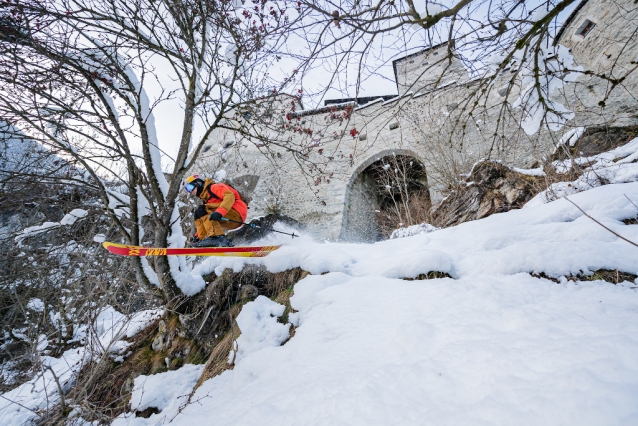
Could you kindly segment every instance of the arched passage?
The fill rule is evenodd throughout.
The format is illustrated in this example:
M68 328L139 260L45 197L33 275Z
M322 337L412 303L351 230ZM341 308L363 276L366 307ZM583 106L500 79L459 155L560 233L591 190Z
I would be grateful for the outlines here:
M425 166L412 151L405 150L387 150L376 154L365 161L356 168L347 186L340 240L371 242L387 238L393 229L428 221L431 202Z

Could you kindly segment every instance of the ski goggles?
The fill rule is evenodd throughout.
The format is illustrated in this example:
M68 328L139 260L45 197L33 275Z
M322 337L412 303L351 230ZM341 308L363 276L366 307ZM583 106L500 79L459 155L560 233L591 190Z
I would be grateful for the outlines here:
M196 185L192 183L187 183L184 187L187 192L192 193L192 192L196 187Z

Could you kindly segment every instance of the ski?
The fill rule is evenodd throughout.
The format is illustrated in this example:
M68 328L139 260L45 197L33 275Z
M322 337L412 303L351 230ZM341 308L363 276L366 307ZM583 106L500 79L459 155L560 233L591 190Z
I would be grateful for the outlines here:
M124 256L163 256L167 255L198 256L218 256L241 257L263 257L282 246L260 246L254 247L246 246L232 247L172 248L163 248L136 246L126 245L109 242L104 242L103 247L113 254Z

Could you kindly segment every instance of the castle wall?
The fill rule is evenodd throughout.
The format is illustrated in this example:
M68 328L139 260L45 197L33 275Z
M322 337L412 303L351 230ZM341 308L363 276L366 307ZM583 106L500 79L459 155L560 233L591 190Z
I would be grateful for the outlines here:
M454 56L450 57L449 50L453 50L453 44L449 46L447 42L442 44L408 56L393 63L399 96L409 92L418 93L423 90L435 86L443 86L453 81L457 81L460 79L467 80L467 73L464 66L460 60Z
M579 90L570 92L567 97L577 114L575 121L584 125L590 124L620 126L638 124L638 73L627 73L635 68L638 60L638 38L636 34L636 22L638 22L638 6L631 0L592 0L581 3L582 7L567 26L559 42L569 48L577 63L596 73L616 79L623 79L611 93L610 97L606 100L604 108L600 107L599 102L605 98L613 83L600 81L597 77L582 76L576 85ZM587 20L596 23L592 30L583 37L579 32Z

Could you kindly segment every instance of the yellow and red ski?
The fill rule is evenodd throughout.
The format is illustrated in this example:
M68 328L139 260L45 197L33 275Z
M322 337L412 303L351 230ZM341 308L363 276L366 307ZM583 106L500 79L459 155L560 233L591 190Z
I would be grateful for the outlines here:
M282 246L261 246L251 247L247 246L239 247L205 247L199 248L195 247L191 248L160 248L137 246L126 245L109 242L104 242L103 246L111 253L123 256L163 256L167 255L198 256L218 256L241 257L263 257Z

